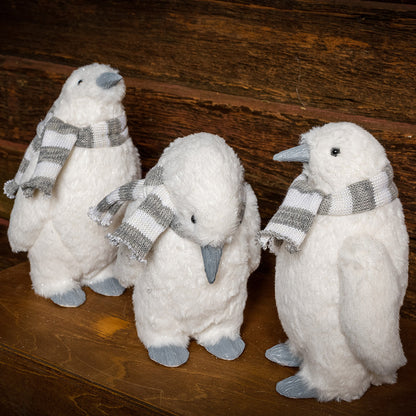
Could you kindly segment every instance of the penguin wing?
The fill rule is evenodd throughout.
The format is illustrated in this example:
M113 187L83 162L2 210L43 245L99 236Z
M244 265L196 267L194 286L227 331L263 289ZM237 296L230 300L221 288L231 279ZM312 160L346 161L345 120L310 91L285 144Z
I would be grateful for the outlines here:
M257 241L257 235L260 230L260 218L256 196L251 186L247 183L245 184L246 200L246 204L244 216L241 226L244 227L248 238L248 262L251 274L255 270L256 270L260 262L261 252L261 248Z
M383 243L368 235L359 235L345 239L338 256L338 266L340 290L339 298L341 329L353 354L373 373L383 375L391 375L400 367L406 363L399 335L399 312L401 304L401 293L398 273L386 248Z
M27 251L32 247L39 235L49 217L50 210L51 198L47 198L42 195L38 194L28 198L25 197L20 189L18 190L12 212L11 213L8 231L8 236L11 248L14 252Z

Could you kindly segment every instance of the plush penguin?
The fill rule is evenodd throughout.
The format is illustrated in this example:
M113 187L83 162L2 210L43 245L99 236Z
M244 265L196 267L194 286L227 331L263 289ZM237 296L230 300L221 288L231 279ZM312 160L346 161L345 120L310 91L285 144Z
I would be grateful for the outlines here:
M34 290L37 294L50 299L60 306L73 307L81 305L85 300L85 294L81 287L87 285L96 292L110 296L120 295L124 290L115 277L113 268L116 257L116 249L107 243L103 229L88 219L88 208L99 201L106 193L127 181L137 178L140 174L139 155L129 136L124 108L121 102L125 94L125 85L121 75L109 66L96 63L76 69L66 81L59 96L46 116L37 127L37 134L26 151L15 178L6 183L4 189L8 197L15 198L8 231L9 242L14 252L27 251L30 262L30 273ZM122 211L113 223L121 222Z
M393 179L393 170L380 143L369 133L354 123L339 122L313 128L301 137L300 145L275 155L274 161L303 161L303 172L292 184L280 208L260 235L260 240L264 248L269 247L276 255L275 296L280 319L289 341L270 348L266 353L267 358L282 365L300 367L300 371L295 375L276 383L277 392L289 398L315 398L321 401L338 400L349 401L361 397L371 384L395 383L397 370L406 363L399 335L399 312L407 286L408 272L408 238L402 208Z
M247 281L250 274L259 266L261 248L255 238L261 227L256 197L250 185L245 181L243 168L235 152L218 136L206 133L199 133L174 140L165 150L156 166L150 170L143 181L133 182L115 191L102 201L91 214L103 223L109 222L114 205L130 200L122 225L109 237L116 244L120 245L117 261L117 270L121 282L126 286L134 284L133 299L138 336L147 348L151 359L165 366L176 367L186 362L189 355L187 348L190 338L194 339L211 353L221 359L233 360L241 354L245 346L240 334L247 293Z

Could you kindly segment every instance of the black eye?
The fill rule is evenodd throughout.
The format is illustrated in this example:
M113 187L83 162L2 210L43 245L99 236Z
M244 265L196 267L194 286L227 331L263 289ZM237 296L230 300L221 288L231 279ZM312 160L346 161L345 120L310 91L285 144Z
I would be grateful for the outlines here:
M84 80L80 79L77 84L78 85L80 85L83 81Z
M331 151L331 156L337 157L341 152L340 148L332 148Z
M196 222L195 216L193 214L191 217L191 222L195 224Z

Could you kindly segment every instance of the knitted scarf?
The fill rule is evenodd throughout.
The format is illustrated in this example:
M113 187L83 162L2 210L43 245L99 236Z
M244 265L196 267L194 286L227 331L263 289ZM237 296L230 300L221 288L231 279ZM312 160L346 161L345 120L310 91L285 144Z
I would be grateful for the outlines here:
M89 214L90 218L102 225L107 226L110 224L113 217L122 205L126 202L135 200L139 198L144 198L138 208L128 217L123 219L122 224L111 234L107 236L112 244L116 245L123 244L127 246L131 252L133 258L143 262L146 256L161 233L165 231L171 224L175 214L175 210L166 188L163 183L163 168L159 165L157 165L149 171L144 180L136 180L119 187L99 202L97 206L90 209Z
M54 185L59 174L74 146L85 148L113 147L118 146L125 142L129 137L126 119L125 115L82 128L76 127L66 123L53 115L52 109L37 127L37 133L27 149L14 179L7 181L4 186L4 192L10 199L14 198L20 186L26 197L32 197L37 188L47 196L51 196ZM38 155L37 165L31 178L22 184L22 178L30 163Z
M316 215L326 215L341 216L355 214L371 210L389 203L398 197L398 190L393 181L393 171L391 165L387 165L381 172L372 178L354 183L348 186L343 190L333 194L326 195L318 190L314 190L308 185L307 176L303 173L294 180L283 202L264 230L259 233L259 242L265 250L275 241L285 240L287 250L292 253L300 250L300 246L312 226Z

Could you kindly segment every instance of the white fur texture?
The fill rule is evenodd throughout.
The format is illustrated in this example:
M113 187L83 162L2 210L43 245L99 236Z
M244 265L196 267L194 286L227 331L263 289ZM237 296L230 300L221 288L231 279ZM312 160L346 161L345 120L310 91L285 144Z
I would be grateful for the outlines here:
M31 268L31 275L34 291L41 296L48 297L65 292L83 284L101 281L114 276L113 265L116 255L116 249L109 244L105 237L108 230L101 227L90 220L87 214L89 207L96 205L102 197L117 187L137 177L140 173L140 163L137 151L130 138L120 146L109 148L96 148L90 149L75 147L59 175L50 199L37 192L32 198L25 198L19 188L11 215L8 236L13 251L28 251ZM126 92L123 79L115 86L107 90L97 87L95 80L100 74L106 72L118 72L105 65L93 64L75 70L64 84L61 94L55 102L54 115L64 121L78 127L82 127L119 116L125 111L121 102ZM36 166L37 160L33 160L25 173L23 181L30 177ZM114 221L114 227L121 221L122 211Z
M399 312L407 285L408 259L408 238L401 203L397 198L392 203L368 212L349 216L318 216L299 253L290 254L283 247L277 248L275 294L280 319L287 335L292 352L304 360L299 373L309 386L318 390L320 400L325 401L335 399L348 401L359 398L371 384L395 383L397 369L406 363L399 336ZM332 123L313 129L302 137L302 142L308 143L310 150L310 163L303 166L313 186L327 193L332 193L354 182L371 177L378 173L388 162L383 148L368 132L351 123ZM341 152L337 157L331 156L331 147L339 147Z
M258 266L260 259L260 249L255 240L260 224L256 197L250 186L244 182L243 169L235 153L220 137L205 133L200 133L175 140L165 151L161 159L165 173L165 184L175 205L185 239L169 228L159 238L148 256L146 264L128 259L128 252L122 247L119 251L117 266L121 281L126 285L134 283L134 293L133 298L138 336L147 348L169 345L187 346L190 338L195 338L201 345L212 345L223 337L237 338L243 321L243 312L247 296L247 281L249 276ZM200 245L209 244L224 245L223 254L215 282L209 285L204 269ZM247 204L241 225L238 214L243 199ZM127 216L140 201L129 205ZM195 225L191 220L192 215L196 220Z

